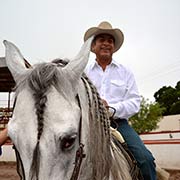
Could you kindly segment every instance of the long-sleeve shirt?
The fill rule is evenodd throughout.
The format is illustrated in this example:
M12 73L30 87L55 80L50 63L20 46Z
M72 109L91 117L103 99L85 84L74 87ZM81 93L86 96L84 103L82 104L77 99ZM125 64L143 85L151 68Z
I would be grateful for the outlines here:
M96 87L99 93L101 98L107 101L108 105L116 109L116 112L115 117L118 118L122 118L127 119L129 118L139 111L141 98L140 98L134 76L132 72L129 69L122 65L118 63L114 60L107 66L104 72L102 68L101 68L95 60L91 60L88 64L85 70L86 75L87 75Z

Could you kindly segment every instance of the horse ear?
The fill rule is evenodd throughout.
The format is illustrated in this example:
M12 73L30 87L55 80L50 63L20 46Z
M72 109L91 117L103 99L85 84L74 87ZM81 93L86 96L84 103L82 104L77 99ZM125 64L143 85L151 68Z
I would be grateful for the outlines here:
M72 81L74 81L78 79L79 79L79 78L82 74L88 62L91 46L92 41L94 37L93 35L92 37L91 37L86 41L85 42L81 48L80 52L78 54L74 59L69 62L67 66L65 66L65 68L72 78Z
M25 74L23 73L27 70L26 69L24 61L24 58L18 48L12 43L6 40L3 41L3 42L5 46L5 57L7 66L9 69L15 81L17 82L18 78L19 80L20 75Z

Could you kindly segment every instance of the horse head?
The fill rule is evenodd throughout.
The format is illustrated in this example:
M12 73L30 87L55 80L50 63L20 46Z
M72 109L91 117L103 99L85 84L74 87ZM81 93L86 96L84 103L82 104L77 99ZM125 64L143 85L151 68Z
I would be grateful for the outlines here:
M25 179L41 179L45 180L54 179L52 180L60 179L69 180L72 175L75 163L76 152L79 146L81 136L80 135L80 118L88 118L88 115L82 115L84 114L88 114L86 108L82 113L81 106L88 106L88 101L85 102L85 90L80 79L88 60L92 38L85 42L77 56L65 66L61 67L54 63L45 63L39 64L34 67L27 69L24 64L24 59L20 51L12 42L4 41L6 49L6 62L17 84L15 96L15 105L12 119L9 121L8 128L8 133L14 144L19 154L22 161L22 166L24 171ZM80 97L82 102L80 106L79 99ZM76 95L81 94L79 97Z
M85 42L77 56L67 64L63 61L53 61L50 63L44 63L38 64L28 69L24 66L24 59L18 48L10 42L4 41L6 49L6 62L8 67L16 82L15 95L15 104L12 118L8 124L8 133L15 146L17 157L21 160L20 171L23 180L57 180L61 179L66 180L102 180L131 179L129 171L129 166L126 160L113 144L111 140L110 128L110 124L107 112L96 89L83 72L88 60L91 44L93 36Z

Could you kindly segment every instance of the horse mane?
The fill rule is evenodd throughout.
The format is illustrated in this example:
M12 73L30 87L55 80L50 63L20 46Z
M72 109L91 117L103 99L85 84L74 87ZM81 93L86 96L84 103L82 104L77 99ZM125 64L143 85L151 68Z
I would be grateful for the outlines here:
M86 174L84 179L89 180L98 180L102 179L105 180L109 180L111 175L111 178L115 180L118 179L118 180L131 179L130 173L130 167L126 159L120 149L119 150L113 142L113 141L111 137L110 128L110 122L107 110L103 103L97 90L88 77L84 74L83 74L81 79L82 79L86 88L87 94L89 101L89 111L90 116L89 121L90 126L89 127L89 139L90 141L89 154L92 155L89 162L88 160L86 166L87 166L92 163L92 171L91 175L89 179L87 178ZM92 93L92 100L90 97Z
M110 130L109 132L110 124L109 119L107 115L107 111L101 100L101 99L95 87L85 74L83 74L81 79L82 79L84 84L86 88L88 98L89 106L89 150L90 158L87 162L86 166L92 166L92 171L89 179L88 180L92 179L96 180L103 179L109 179L109 172L110 166L112 159L110 149ZM92 94L92 99L91 97Z

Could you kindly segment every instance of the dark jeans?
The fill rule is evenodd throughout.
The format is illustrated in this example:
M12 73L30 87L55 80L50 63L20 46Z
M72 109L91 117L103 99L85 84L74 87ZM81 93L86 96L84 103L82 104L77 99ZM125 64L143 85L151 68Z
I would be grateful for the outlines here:
M137 133L135 131L128 123L129 122L125 119L117 119L114 124L113 122L111 123L112 127L117 128L117 129L121 134L126 142L129 149L134 156L137 162L137 164L141 171L144 178L144 180L156 180L156 170L155 168L156 166L154 162L154 157L153 157L151 152L147 149Z

